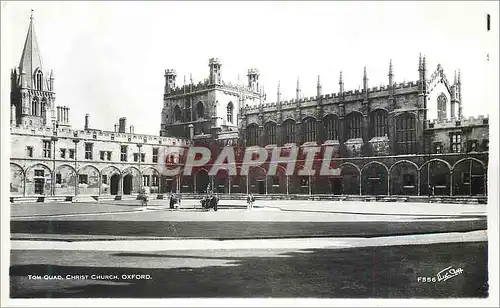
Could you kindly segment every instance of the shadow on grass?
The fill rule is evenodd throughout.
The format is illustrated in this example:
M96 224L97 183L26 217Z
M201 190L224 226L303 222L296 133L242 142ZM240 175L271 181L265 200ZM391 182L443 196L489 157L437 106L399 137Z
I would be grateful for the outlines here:
M51 252L38 251L38 257L33 255L33 265L13 265L10 269L11 283L11 297L18 298L85 298L89 297L102 298L240 298L247 297L370 298L413 298L486 297L488 293L487 242L403 246L373 247L338 249L315 249L304 251L290 251L271 254L267 251L259 257L255 250L249 251L234 250L226 251L197 251L136 253L88 252L100 258L120 257L124 263L131 257L137 264L149 262L153 258L159 263L155 268L121 267L119 263L112 267L74 266L59 266L56 261L50 264L36 264L38 259L48 260L43 255ZM118 280L123 284L110 284L105 281L86 280L77 285L63 280L56 285L46 280L27 281L26 275L93 275L111 274L119 275L142 274L151 276L151 280ZM463 268L463 273L444 282L432 283L418 282L418 277L432 277L448 266ZM189 267L189 258L208 259L202 267ZM211 266L211 259L231 260L224 266ZM169 259L186 259L182 267L169 265ZM22 251L11 251L11 259L14 263ZM87 261L79 255L74 263L82 264ZM73 252L64 251L70 259Z
M372 237L398 235L450 232L464 232L487 229L487 221L483 220L455 221L423 221L401 222L369 221L315 222L292 221L288 222L252 221L71 221L55 220L11 221L11 234L20 233L45 234L82 235L172 237L223 239L256 238L291 237Z

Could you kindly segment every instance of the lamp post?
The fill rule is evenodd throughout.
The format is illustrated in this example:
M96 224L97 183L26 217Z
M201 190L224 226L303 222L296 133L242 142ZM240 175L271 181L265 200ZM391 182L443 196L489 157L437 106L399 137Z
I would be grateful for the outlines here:
M74 146L74 155L75 173L75 197L77 196L78 192L78 180L77 163L77 145L80 141L80 140L75 138L74 140L73 138Z
M142 175L141 168L141 158L142 160L141 154L141 150L142 144L137 144L138 149L139 153L138 162L139 169L140 185L139 193L142 193L143 187L143 180L144 180Z
M55 171L56 167L55 166L56 148L56 141L59 139L55 136L53 136L52 135L51 140L53 143L53 157L52 159L53 163L53 167L51 183L51 195L54 196L55 196Z

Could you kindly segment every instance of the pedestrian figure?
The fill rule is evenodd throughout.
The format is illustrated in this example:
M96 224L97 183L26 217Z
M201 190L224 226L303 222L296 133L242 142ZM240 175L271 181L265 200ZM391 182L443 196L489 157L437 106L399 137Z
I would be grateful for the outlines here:
M250 204L250 209L253 209L254 204L255 200L255 199L252 193L250 196L251 197Z
M175 201L175 196L176 195L172 194L170 196L170 203L169 201L170 205L170 209L174 209Z
M251 194L248 194L247 197L247 210L250 210L251 206Z

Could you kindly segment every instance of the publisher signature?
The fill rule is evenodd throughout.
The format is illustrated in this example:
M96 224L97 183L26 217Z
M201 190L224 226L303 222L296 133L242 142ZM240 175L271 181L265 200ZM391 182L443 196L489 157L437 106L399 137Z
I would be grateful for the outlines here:
M461 268L453 268L453 266L450 266L438 272L436 276L432 277L417 277L417 281L420 282L429 283L444 282L463 273L465 271Z
M463 273L463 269L461 268L454 268L451 266L448 267L440 271L437 275L438 282L445 281L459 275Z

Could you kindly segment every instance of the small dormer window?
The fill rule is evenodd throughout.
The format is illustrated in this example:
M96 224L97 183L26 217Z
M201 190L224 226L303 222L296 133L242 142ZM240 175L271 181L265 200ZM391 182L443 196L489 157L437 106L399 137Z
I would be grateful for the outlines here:
M36 90L43 90L43 75L41 71L37 71L36 75L35 76L35 84Z

